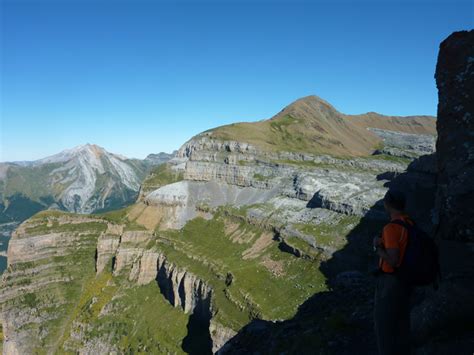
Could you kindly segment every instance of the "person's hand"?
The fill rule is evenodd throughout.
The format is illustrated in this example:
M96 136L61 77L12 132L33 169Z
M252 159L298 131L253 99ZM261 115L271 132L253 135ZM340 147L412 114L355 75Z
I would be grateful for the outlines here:
M373 240L373 244L374 248L378 248L377 247L382 245L382 238L378 237L375 237Z

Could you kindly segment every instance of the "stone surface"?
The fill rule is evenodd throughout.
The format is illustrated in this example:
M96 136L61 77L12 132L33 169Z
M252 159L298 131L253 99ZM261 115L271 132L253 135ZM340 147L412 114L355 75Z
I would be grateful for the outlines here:
M368 128L373 132L383 139L384 147L376 153L384 153L390 155L409 158L432 153L435 151L435 147L436 137L432 135L413 134L380 129L376 128Z
M435 226L434 233L439 242L442 278L439 290L435 292L426 291L412 313L412 324L421 354L432 353L470 353L474 346L474 332L472 327L474 288L472 281L474 277L474 229L471 224L474 219L474 209L472 205L474 196L474 30L453 33L441 43L435 75L437 84L439 101L438 105L437 176L437 189L434 218Z
M210 331L212 342L212 352L217 353L224 345L231 338L236 335L235 331L229 328L223 326L215 321L211 320L209 329Z
M51 329L42 330L41 326L65 316L62 306L70 302L63 292L57 292L67 286L80 287L82 280L81 266L75 262L74 254L88 255L90 259L86 262L93 268L93 257L99 235L100 226L105 226L104 221L88 217L79 217L77 222L70 216L47 221L33 219L23 222L14 233L9 245L9 267L2 277L0 292L1 319L4 338L4 354L34 354L33 348L41 346L41 342L48 336ZM60 232L38 231L34 229L50 223L60 228L65 225L80 225L81 221L85 224L80 229Z
M153 205L170 207L166 212L171 212L164 221L164 227L178 229L184 226L186 222L199 215L206 216L206 212L199 211L208 207L214 207L226 205L232 205L236 207L266 202L278 193L278 189L260 189L252 187L242 187L214 181L203 182L193 181L183 181L167 185L152 192L145 197L145 202Z
M102 272L108 263L112 258L115 254L118 247L120 243L120 237L123 231L123 226L109 223L107 226L107 230L100 235L98 241L97 247L96 264L96 269L97 273Z
M472 204L474 200L474 61L474 30L469 31L455 32L441 43L435 77L438 89L438 139L437 143L438 185L438 203L440 234L444 238L468 241L474 241L474 229L472 225L474 218L474 208Z
M152 251L148 250L144 252L139 261L139 266L136 277L133 274L134 270L132 269L130 277L132 279L136 279L137 285L144 285L157 280L156 279L158 274L158 267L157 269L158 263L159 253Z

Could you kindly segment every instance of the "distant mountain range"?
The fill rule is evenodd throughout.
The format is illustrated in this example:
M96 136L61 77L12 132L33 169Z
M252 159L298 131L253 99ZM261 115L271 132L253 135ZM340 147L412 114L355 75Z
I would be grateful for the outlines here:
M0 222L16 221L23 220L41 210L51 208L80 213L89 213L119 208L135 200L143 179L152 167L159 165L169 160L174 155L165 153L151 154L144 159L129 159L123 156L109 152L96 144L84 144L48 157L34 161L12 162L0 163Z

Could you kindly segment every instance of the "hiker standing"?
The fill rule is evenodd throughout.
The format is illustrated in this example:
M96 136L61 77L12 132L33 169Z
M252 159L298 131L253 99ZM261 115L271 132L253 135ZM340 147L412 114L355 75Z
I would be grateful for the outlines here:
M380 355L395 354L410 354L410 304L409 300L412 288L408 283L401 279L396 272L402 261L407 247L408 239L408 229L403 224L414 225L413 221L404 213L405 198L402 192L392 190L387 192L383 200L385 209L390 216L391 222L384 227L381 237L376 237L373 242L376 253L380 257L379 270L377 274L374 310L375 331L378 350Z

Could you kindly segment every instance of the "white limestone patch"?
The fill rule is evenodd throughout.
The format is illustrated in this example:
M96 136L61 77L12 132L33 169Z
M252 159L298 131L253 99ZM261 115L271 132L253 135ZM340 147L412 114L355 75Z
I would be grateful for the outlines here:
M266 202L280 193L277 188L268 190L251 187L241 187L214 181L205 182L193 181L181 181L160 188L149 193L145 198L145 202L153 205L170 207L174 208L174 217L171 226L175 228L181 228L188 221L198 215L198 206L204 206L215 207L227 205L238 207Z
M416 156L433 153L435 151L436 137L431 135L416 134L406 133L374 128L367 128L381 138L383 141L385 146L382 152L392 155L396 155L403 156L403 153L411 153L411 155Z

